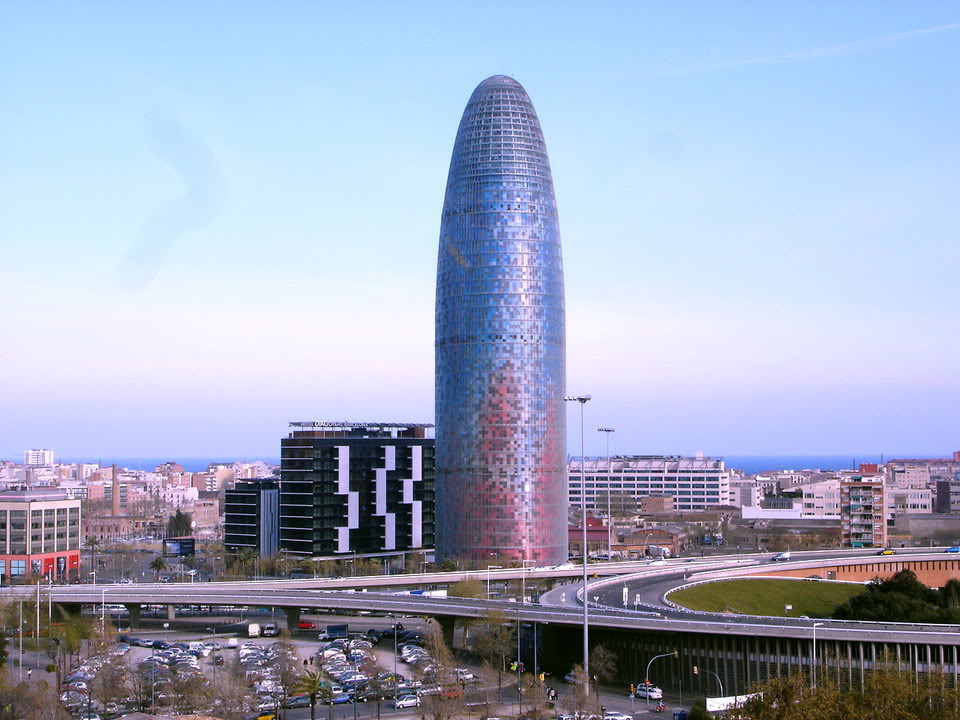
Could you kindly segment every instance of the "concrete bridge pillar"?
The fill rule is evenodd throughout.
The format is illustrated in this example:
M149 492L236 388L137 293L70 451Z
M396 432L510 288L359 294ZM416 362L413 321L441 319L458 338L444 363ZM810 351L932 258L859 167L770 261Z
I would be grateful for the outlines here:
M171 621L176 618L175 607L174 605L166 605L166 620Z
M453 648L454 636L456 624L456 617L436 617L435 619L440 627L444 642L448 647Z
M287 630L292 635L296 633L298 624L300 621L301 615L301 611L300 607L287 607L283 608L286 618Z
M129 603L124 605L129 614L129 625L131 629L140 627L141 617L141 604L137 603Z

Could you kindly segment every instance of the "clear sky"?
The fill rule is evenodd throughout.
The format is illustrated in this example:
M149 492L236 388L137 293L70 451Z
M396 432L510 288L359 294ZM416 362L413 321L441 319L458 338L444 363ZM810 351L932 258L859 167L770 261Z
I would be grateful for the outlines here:
M290 419L433 420L433 306L438 227L447 167L460 114L475 84L491 74L511 74L527 87L543 123L558 196L568 287L568 391L595 395L587 410L587 452L601 451L597 425L616 426L616 452L745 454L882 452L941 453L960 447L956 430L960 237L960 7L954 2L436 2L16 2L0 1L0 457L15 457L26 447L53 447L61 456L272 456Z

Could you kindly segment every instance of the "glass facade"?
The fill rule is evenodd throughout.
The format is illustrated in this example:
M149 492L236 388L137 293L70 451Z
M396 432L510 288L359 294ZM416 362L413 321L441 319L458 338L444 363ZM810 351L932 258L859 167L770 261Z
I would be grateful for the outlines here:
M544 564L563 562L567 556L567 497L565 463L565 311L560 236L551 172L539 120L524 87L508 76L494 76L483 81L472 94L460 122L450 165L440 229L436 303L436 430L437 554L483 564L492 554Z

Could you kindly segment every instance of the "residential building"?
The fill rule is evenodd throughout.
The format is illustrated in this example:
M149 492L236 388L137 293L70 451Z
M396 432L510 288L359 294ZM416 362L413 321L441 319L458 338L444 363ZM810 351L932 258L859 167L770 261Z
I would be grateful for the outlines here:
M429 436L433 425L412 423L295 422L290 424L292 431L281 442L280 525L280 547L283 552L309 556L327 556L360 554L393 555L433 548L434 539L434 439Z
M841 507L840 477L830 477L825 479L796 486L796 489L802 491L802 517L841 518Z
M736 507L745 507L747 506L758 507L764 499L764 490L760 482L755 478L746 478L730 482L730 496L729 505Z
M581 507L581 467L585 475L587 512L606 516L609 494L611 511L614 517L639 514L642 497L652 496L672 496L674 509L680 511L703 510L730 504L729 473L722 459L699 456L692 457L632 455L634 456L589 457L583 462L575 456L568 464L568 504Z
M437 472L437 556L458 558L481 565L493 555L544 565L560 563L566 556L566 506L565 309L559 225L549 160L539 120L526 90L512 77L497 75L482 81L470 97L459 125L450 164L441 221L436 290L435 373Z
M888 487L886 491L887 505L886 518L892 521L897 515L910 514L931 514L934 510L934 491L927 487L919 488L904 488Z
M234 488L224 490L224 546L229 553L237 553L244 549L250 549L264 557L276 554L279 550L280 491L278 482L273 479L238 481Z
M887 539L886 506L886 488L882 479L845 479L840 482L841 530L843 545L850 547L886 547Z
M29 576L45 576L60 581L78 579L80 559L81 500L68 498L65 492L55 489L33 489L29 490L0 492L0 580L7 582Z
M49 449L29 449L24 452L24 465L29 466L52 466L54 463L54 452Z

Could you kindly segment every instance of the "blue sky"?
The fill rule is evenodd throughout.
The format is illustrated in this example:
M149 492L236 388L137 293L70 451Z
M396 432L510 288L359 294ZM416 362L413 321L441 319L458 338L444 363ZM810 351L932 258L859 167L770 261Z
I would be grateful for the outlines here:
M568 390L593 394L586 426L615 425L614 451L730 454L947 452L960 445L955 432L958 264L960 10L955 3L844 2L766 3L483 3L278 3L0 3L0 458L42 445L68 456L275 455L287 419L432 420L432 320L437 234L447 166L459 117L474 86L489 74L510 73L528 89L544 125L557 190L568 284ZM599 452L602 440L589 431L587 452Z

